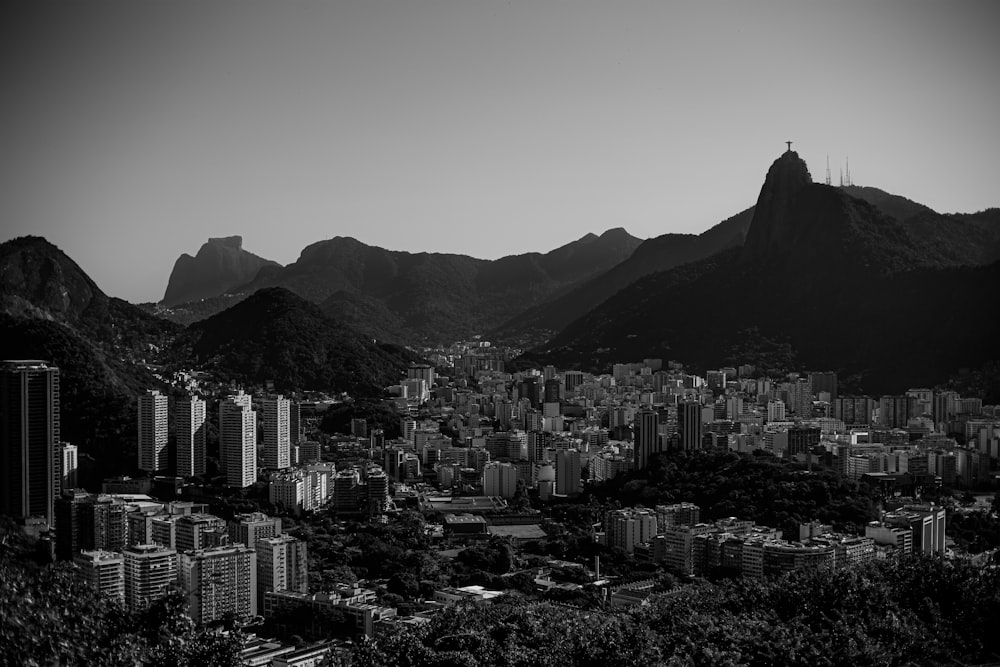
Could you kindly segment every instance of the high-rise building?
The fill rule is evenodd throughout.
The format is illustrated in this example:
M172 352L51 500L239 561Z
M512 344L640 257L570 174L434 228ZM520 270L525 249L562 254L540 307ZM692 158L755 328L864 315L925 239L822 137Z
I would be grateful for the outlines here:
M64 442L60 444L60 454L61 466L60 464L61 489L75 489L78 485L78 448L74 445Z
M837 374L831 370L824 372L810 372L809 377L812 393L818 397L822 393L826 393L830 395L829 400L831 404L838 398L838 381Z
M388 507L390 487L388 475L380 468L371 468L368 473L367 478L368 500L372 509L377 512L382 512Z
M337 471L333 479L333 500L334 508L339 512L352 512L357 510L359 506L359 495L360 475L356 469L346 469Z
M68 489L63 491L59 498L54 502L54 520L56 528L55 546L56 558L60 560L71 560L79 550L86 548L83 542L81 513L83 505L90 501L90 495L83 489Z
M226 486L244 488L253 484L256 480L256 413L250 405L250 396L241 393L239 395L225 399L220 404L220 453L225 465Z
M175 546L178 552L190 551L204 548L226 542L228 538L225 521L221 518L212 514L200 513L194 513L189 515L180 516L175 521Z
M264 399L263 404L264 455L262 462L262 467L273 469L284 469L290 467L290 401L281 396L271 399Z
M260 512L236 515L228 524L228 532L230 543L235 544L242 544L254 549L256 544L259 540L275 537L282 534L282 521L280 517L272 517Z
M300 444L303 440L303 423L301 417L301 405L296 401L290 401L289 406L289 432L290 444L293 446Z
M779 399L772 401L768 401L767 406L767 422L785 421L786 417L786 407L784 402Z
M681 449L685 451L701 450L703 430L701 410L701 405L696 402L686 402L678 405L678 431Z
M125 600L128 610L133 613L141 612L152 602L161 598L171 591L177 579L177 564L176 551L156 544L126 546L123 550L125 578Z
M906 428L908 421L915 411L916 401L912 398L905 395L893 396L888 395L880 397L879 404L879 425L891 428Z
M649 510L629 508L610 512L606 515L604 525L607 537L607 546L618 547L629 553L633 552L636 545L648 542L657 535L657 523L655 514Z
M195 397L177 402L175 412L177 464L177 475L187 477L196 476L205 474L206 446L206 404L202 399Z
M693 526L699 523L700 519L700 507L692 503L685 502L668 505L657 505L655 509L657 521L657 529L659 534L665 534L667 530L680 526Z
M196 624L203 624L222 619L230 613L238 619L247 619L257 615L257 575L256 552L243 544L211 548L182 553L178 557L178 580L189 602L189 614Z
M166 470L168 466L168 397L157 390L149 390L138 398L138 468L149 473Z
M60 440L59 370L43 361L31 360L7 360L0 363L0 512L20 522L30 517L42 517L52 526L54 519L54 503L61 487L58 444Z
M257 587L258 609L263 609L263 601L265 593L271 591L290 590L308 594L308 560L306 543L287 535L281 535L258 540L255 545L257 556Z
M561 495L577 495L581 490L581 461L580 452L574 448L565 450L558 450L556 454L556 494Z
M127 521L127 506L122 499L103 494L91 496L81 505L79 514L81 543L80 548L88 550L93 549L111 551L119 551L126 545Z
M235 394L219 402L219 425L218 429L219 447L219 459L221 472L227 473L227 451L223 444L226 439L225 433L226 427L224 415L227 409L227 404L230 412L238 410L237 406L244 406L248 408L252 408L252 401L251 396L240 390ZM238 430L242 430L241 424Z
M507 499L513 498L516 491L517 476L516 467L510 463L490 462L485 465L482 480L484 496L497 496Z
M647 467L653 454L659 452L658 439L658 415L654 410L644 409L636 413L634 421L634 450L633 457L635 470L641 470Z
M99 550L78 552L74 557L74 562L78 569L80 577L103 598L117 600L124 603L125 597L124 558L121 553Z

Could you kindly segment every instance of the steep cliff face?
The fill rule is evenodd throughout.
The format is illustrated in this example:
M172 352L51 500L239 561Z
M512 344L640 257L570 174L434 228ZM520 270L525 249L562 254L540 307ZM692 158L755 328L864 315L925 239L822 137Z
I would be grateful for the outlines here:
M263 267L281 267L278 263L258 256L243 249L240 235L221 238L210 238L199 250L195 258L185 253L176 260L161 304L167 307L220 295L227 291L252 281Z
M765 259L780 251L795 234L792 207L796 197L802 189L813 182L806 164L795 151L788 150L775 161L768 171L754 210L754 215L748 231L742 257L749 260Z

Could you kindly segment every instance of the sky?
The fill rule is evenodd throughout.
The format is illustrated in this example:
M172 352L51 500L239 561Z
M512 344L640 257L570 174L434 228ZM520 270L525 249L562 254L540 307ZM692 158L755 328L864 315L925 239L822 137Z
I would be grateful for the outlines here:
M460 253L485 258L552 249L585 235L621 226L642 239L670 232L699 233L754 203L768 167L791 141L817 181L824 181L828 155L834 184L846 159L855 184L876 186L948 213L1000 206L1000 42L996 37L1000 3L986 2L674 2L409 0L383 1L125 0L116 2L28 2L8 8L0 25L0 241L28 234L44 236L78 262L106 293L135 302L161 300L174 261L182 253L194 254L208 237L241 235L249 251L287 265L310 243L343 235L392 250Z

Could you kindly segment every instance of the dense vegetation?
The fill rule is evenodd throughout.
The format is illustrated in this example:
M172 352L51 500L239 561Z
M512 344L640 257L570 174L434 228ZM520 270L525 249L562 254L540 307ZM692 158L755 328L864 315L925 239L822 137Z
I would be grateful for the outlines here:
M764 453L741 454L725 451L669 452L655 457L647 470L630 473L590 487L583 499L592 496L604 502L617 501L625 506L638 505L652 506L687 501L702 507L702 520L714 520L732 516L779 528L787 535L797 536L799 523L816 520L833 525L835 529L863 534L865 523L877 517L879 497L876 489L865 484L847 479L829 469L818 468L810 473L804 465L790 464Z
M362 396L377 396L389 385L398 382L407 364L417 358L402 348L376 343L354 330L326 317L317 306L282 288L269 288L261 290L229 309L190 326L176 341L175 354L182 358L190 358L224 378L248 384L262 384L271 379L278 391L314 390L343 391Z
M30 558L32 547L21 535L18 528L5 521L0 529L3 535L3 546L0 554L0 665L81 665L167 667L222 667L239 665L243 636L231 624L197 630L186 612L186 599L179 592L171 593L139 614L129 614L120 602L102 599L78 577L71 563L42 566L35 565Z
M621 610L585 611L563 605L525 601L515 596L489 606L452 608L434 617L431 623L402 633L384 636L359 648L354 664L367 666L454 665L662 665L932 665L989 659L1000 647L995 625L1000 615L1000 572L930 557L909 557L899 561L879 561L858 569L798 571L773 581L737 580L684 587L648 599L650 604Z

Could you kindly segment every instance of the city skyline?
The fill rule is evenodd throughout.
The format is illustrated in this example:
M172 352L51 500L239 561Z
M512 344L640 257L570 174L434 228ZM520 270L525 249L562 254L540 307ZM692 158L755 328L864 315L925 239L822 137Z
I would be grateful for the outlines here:
M159 301L174 261L182 253L194 254L206 238L241 234L247 250L287 265L311 242L341 235L393 250L448 252L488 258L556 248L584 235L620 226L642 239L670 232L698 233L755 203L760 168L792 140L818 182L824 179L828 155L834 184L848 158L854 183L879 187L948 213L996 206L998 134L991 127L1000 98L992 72L998 49L989 31L996 11L987 3L963 3L963 12L935 4L807 6L788 3L678 5L402 3L386 5L300 3L291 9L268 3L207 2L22 5L9 25L2 67L14 101L3 113L4 237L43 235L75 258L105 292L132 301Z

